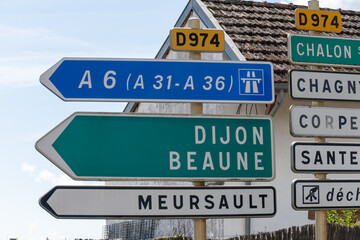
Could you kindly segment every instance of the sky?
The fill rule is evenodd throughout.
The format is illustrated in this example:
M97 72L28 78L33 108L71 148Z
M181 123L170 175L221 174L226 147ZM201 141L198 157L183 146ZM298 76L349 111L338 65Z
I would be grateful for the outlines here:
M64 102L39 83L40 75L62 58L69 57L154 58L172 28L189 0L107 0L103 1L87 0L0 0L0 147L0 154L2 191L0 202L0 240L15 238L22 240L72 240L76 238L86 238L101 239L105 220L82 220L56 219L39 206L38 199L56 185L103 185L103 182L86 182L74 181L36 151L34 145L37 140L74 112L79 111L102 112L123 112L125 103ZM320 7L360 10L360 2L356 0L320 0ZM295 4L308 5L306 0L294 0ZM291 1L280 1L285 4Z

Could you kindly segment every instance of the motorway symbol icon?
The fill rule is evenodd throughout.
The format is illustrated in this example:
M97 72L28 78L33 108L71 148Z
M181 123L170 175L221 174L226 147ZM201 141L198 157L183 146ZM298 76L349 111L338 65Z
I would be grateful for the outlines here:
M248 69L246 70L239 70L240 74L240 94L243 95L264 95L264 75L262 70L254 70Z

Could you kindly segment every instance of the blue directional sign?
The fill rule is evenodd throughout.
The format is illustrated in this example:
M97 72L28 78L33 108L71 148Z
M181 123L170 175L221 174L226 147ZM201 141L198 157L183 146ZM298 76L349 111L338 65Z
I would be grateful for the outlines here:
M248 103L272 103L274 99L274 91L273 68L272 63L268 62L204 61L149 60L141 59L103 59L81 58L64 58L40 76L41 83L65 101L118 101L167 102L217 102Z

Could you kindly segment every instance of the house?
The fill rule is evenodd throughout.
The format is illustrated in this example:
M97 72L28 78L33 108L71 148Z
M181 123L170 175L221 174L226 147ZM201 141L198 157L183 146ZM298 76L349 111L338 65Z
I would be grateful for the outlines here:
M274 131L276 176L274 180L269 182L247 182L246 185L270 185L275 187L277 192L277 214L272 218L230 219L224 219L218 226L223 228L221 233L224 237L260 232L269 231L312 223L314 222L311 212L305 211L295 211L291 205L291 184L293 180L305 178L314 179L314 174L296 174L291 171L290 162L290 144L295 141L313 141L313 138L295 138L290 135L289 126L289 106L294 105L311 105L310 101L293 100L289 98L288 89L288 70L293 69L309 69L309 66L291 65L288 58L287 33L308 34L308 31L298 30L295 25L295 9L308 7L288 4L234 0L190 0L174 27L187 27L189 19L193 17L200 18L201 28L221 29L225 31L225 51L221 53L202 53L201 58L205 60L258 61L271 61L274 66L275 92L276 98L274 104L204 104L204 114L249 116L264 115L269 115L273 117L273 125ZM190 113L190 103L136 103L132 102L127 105L125 112L152 113ZM343 29L342 33L322 33L326 36L339 36L349 38L360 38L360 12L337 9L329 10L341 12ZM160 59L189 59L189 52L175 52L170 49L170 39L167 38L155 58ZM325 102L325 106L358 107L359 103L347 102ZM329 174L327 178L356 178L356 175L350 175ZM331 67L327 67L323 70L342 71L358 71L355 69L347 69ZM358 139L326 139L333 142L343 141L348 142L358 142ZM225 185L245 185L241 182L226 182Z

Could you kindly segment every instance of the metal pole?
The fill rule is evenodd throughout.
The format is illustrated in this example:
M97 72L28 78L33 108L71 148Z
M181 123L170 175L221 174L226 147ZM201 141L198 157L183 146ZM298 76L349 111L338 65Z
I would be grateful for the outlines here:
M197 240L206 240L206 219L194 219L194 239ZM201 103L191 103L191 114L203 114L203 104ZM200 27L200 20L197 18L193 17L189 19L189 24L190 28L194 28L199 29ZM190 52L189 58L192 60L201 60L201 53L199 52ZM195 186L205 186L205 182L201 181L196 181L192 183Z
M325 210L318 210L316 211L315 212L315 236L316 240L327 240L327 211ZM317 0L311 0L309 1L308 2L308 9L313 10L319 10L319 1ZM322 179L326 179L326 173L317 173L316 175L315 173L315 178L320 180ZM322 106L325 104L321 101L313 101L312 104L314 106ZM321 137L318 137L314 138L315 142L325 142L325 138ZM316 31L310 31L310 35L321 35L321 33ZM322 68L318 66L311 66L312 71L313 70L321 70Z

